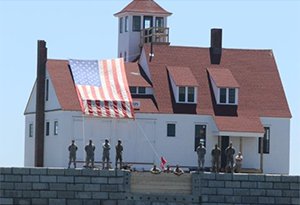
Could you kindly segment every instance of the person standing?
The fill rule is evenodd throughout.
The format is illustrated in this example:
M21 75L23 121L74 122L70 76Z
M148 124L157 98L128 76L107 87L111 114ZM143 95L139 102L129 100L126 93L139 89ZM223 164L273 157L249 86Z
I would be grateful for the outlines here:
M202 170L202 171L204 170L204 166L205 160L206 149L202 143L200 143L196 150L197 151L198 159L198 171Z
M117 170L117 164L119 160L120 163L120 170L122 167L122 155L123 149L122 142L119 138L117 145L115 147L116 151L116 155L115 166Z
M226 161L226 170L229 171L230 169L230 172L234 172L233 171L234 158L235 150L232 145L232 142L230 142L229 146L225 149Z
M102 168L104 169L106 169L104 168L109 169L110 152L110 147L109 140L107 139L105 139L105 141L102 145L103 150L102 163ZM106 168L105 165L105 160L106 162Z
M221 151L217 144L215 144L215 148L211 151L212 159L212 171L215 172L219 172L219 167L220 159Z
M235 170L238 174L241 170L243 157L241 152L238 152L238 154L235 158Z
M92 144L92 140L89 140L89 145L88 143L85 147L86 155L86 167L92 167L93 169L94 165L94 155L95 147L93 143ZM91 166L90 164L91 162Z
M68 148L69 154L69 160L68 167L69 169L71 164L73 161L74 168L76 168L76 153L78 149L77 145L75 144L75 140L72 140L72 143L70 144Z

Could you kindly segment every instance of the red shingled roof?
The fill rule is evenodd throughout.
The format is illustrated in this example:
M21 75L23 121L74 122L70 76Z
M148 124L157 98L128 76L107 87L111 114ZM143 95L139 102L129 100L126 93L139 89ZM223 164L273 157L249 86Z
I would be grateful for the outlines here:
M183 86L198 87L198 85L197 81L191 71L189 67L183 67L171 66L167 66L167 70L169 71L169 75L171 76L174 81L174 83L178 86Z
M145 79L142 75L141 70L138 64L138 63L134 62L136 63L125 63L126 70L126 74L128 81L129 86L142 87L151 87L151 86Z
M239 86L238 82L237 82L229 69L221 68L207 68L208 71L210 75L217 87L222 88L238 88Z
M114 15L117 16L120 14L128 12L143 13L160 14L165 15L169 15L173 14L169 12L164 9L153 0L134 0L123 9L119 12Z

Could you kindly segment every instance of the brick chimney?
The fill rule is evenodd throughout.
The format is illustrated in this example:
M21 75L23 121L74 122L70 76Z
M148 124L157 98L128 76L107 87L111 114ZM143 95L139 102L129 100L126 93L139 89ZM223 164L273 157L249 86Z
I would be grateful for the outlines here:
M222 52L222 29L214 28L212 29L211 30L211 39L210 56L211 64L220 64L221 60Z
M38 40L37 55L37 69L36 90L36 109L35 130L35 166L38 167L43 167L44 165L44 141L45 119L45 85L46 71L47 53L46 42L42 40Z

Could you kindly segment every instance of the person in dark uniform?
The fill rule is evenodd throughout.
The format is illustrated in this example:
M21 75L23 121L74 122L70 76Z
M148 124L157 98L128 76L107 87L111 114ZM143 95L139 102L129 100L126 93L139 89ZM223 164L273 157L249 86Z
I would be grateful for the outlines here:
M68 148L69 154L69 160L68 167L69 169L72 162L73 162L74 166L75 169L76 167L76 153L78 149L77 145L75 144L75 140L72 140L72 142L69 146Z
M88 167L92 167L93 169L94 165L94 155L95 147L93 143L92 144L92 140L89 140L89 145L88 143L85 147L86 155L86 165L84 166ZM90 164L91 162L91 166Z
M217 144L215 144L215 146L213 150L211 151L212 159L212 171L215 172L219 172L219 168L220 160L221 151Z
M102 144L103 152L102 161L102 165L103 169L109 169L110 152L110 147L109 140L107 139L104 140L106 141ZM106 168L105 165L105 161L106 163Z
M123 149L122 142L119 138L117 145L115 147L116 151L116 155L115 166L117 170L117 164L119 160L120 164L119 166L121 170L122 166L122 157Z
M232 172L233 172L234 158L235 150L232 145L232 142L230 142L229 146L225 149L226 161L226 170Z

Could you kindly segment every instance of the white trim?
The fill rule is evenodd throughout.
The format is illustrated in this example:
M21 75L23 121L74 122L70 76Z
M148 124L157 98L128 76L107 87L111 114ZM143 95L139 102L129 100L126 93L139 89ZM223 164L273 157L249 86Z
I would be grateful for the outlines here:
M216 133L220 136L240 137L252 137L259 138L264 136L264 133L247 132L240 132L224 131L220 131Z

